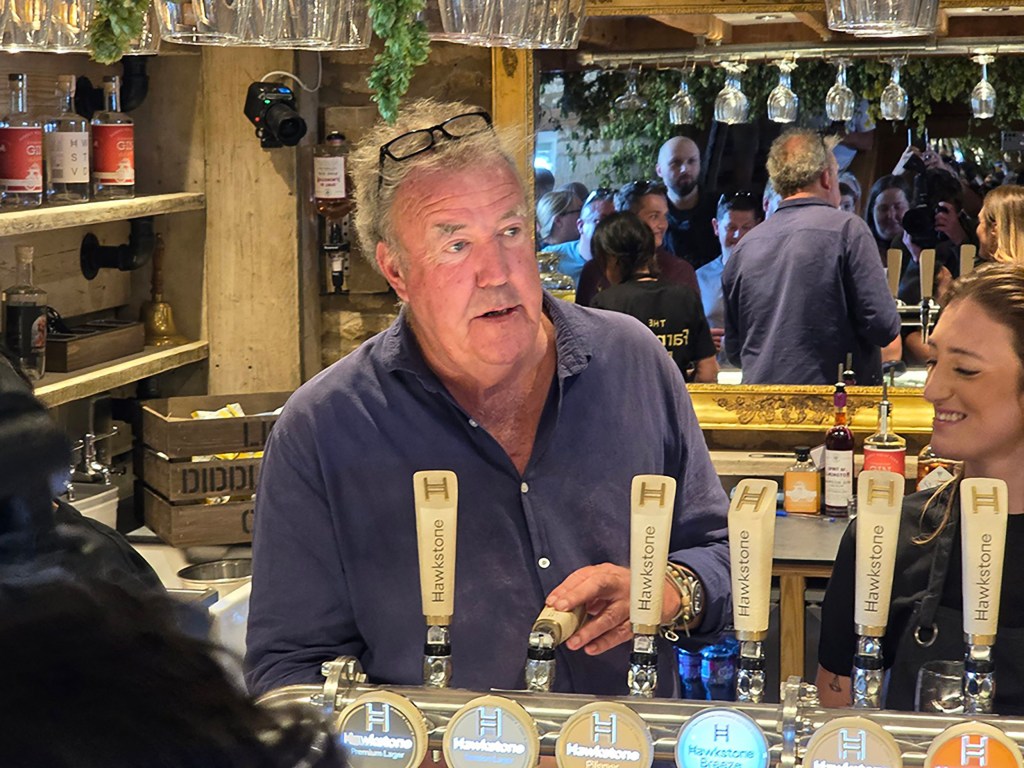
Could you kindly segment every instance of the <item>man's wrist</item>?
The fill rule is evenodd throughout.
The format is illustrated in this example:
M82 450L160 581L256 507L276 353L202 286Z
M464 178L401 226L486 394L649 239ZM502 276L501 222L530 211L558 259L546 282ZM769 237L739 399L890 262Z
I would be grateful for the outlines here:
M705 601L703 585L696 573L687 567L673 562L668 562L666 572L666 576L678 593L680 600L680 609L665 627L670 630L682 630L688 634L690 630L696 629L700 624L703 618L705 607Z

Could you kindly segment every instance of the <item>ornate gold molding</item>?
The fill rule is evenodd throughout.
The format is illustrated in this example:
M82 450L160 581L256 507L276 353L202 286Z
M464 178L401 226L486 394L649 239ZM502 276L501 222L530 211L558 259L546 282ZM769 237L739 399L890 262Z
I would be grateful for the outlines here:
M532 191L534 143L534 57L532 51L519 49L496 49L492 50L492 116L496 127L503 129L506 135L514 136L517 165L528 188Z
M833 422L832 386L765 386L692 384L688 388L700 424L703 430L758 431L793 431L822 429ZM901 434L929 434L932 430L933 407L923 398L921 389L913 388L890 389L890 400L893 404L893 430ZM877 387L850 387L848 391L848 423L855 433L869 434L877 430L877 409L882 391Z

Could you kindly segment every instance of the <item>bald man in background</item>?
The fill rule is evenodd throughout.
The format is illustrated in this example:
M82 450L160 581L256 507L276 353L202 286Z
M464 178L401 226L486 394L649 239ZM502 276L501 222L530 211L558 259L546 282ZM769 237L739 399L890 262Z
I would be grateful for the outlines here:
M711 190L702 190L699 185L701 166L700 150L692 140L678 135L666 141L659 150L656 172L668 189L668 216L669 226L664 243L667 250L690 263L696 269L712 261L720 255L720 246L712 224L716 211L715 191Z

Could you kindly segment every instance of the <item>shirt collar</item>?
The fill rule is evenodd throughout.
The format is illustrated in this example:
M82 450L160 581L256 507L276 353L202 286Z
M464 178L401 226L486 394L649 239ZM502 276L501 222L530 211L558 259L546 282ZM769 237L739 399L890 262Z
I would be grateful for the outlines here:
M796 207L814 205L827 206L831 208L836 208L828 202L818 197L804 197L800 198L794 198L783 200L779 205L777 210Z
M561 379L576 375L585 369L592 355L593 345L593 326L587 322L585 311L543 291L543 306L555 329L557 365L557 376ZM439 389L442 384L426 363L411 328L407 308L403 305L396 320L384 334L381 351L383 365L387 371L406 371L416 376L430 389Z

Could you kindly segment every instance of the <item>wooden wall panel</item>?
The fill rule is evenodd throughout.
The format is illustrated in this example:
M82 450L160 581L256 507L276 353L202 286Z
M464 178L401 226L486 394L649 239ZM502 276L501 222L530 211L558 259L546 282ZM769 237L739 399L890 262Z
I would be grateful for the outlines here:
M206 186L207 212L205 241L210 393L245 393L293 389L300 383L300 347L296 176L295 149L262 150L242 110L247 85L273 70L294 70L295 58L290 52L255 49L205 47L202 53L201 84L205 114Z

